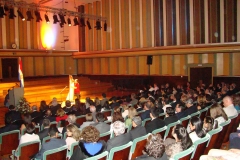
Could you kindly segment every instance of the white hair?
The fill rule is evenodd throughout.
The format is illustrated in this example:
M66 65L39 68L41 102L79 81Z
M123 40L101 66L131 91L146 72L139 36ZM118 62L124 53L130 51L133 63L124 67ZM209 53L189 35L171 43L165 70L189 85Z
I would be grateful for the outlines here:
M117 121L113 123L113 130L116 136L120 135L124 133L125 133L125 124L124 123L120 121Z

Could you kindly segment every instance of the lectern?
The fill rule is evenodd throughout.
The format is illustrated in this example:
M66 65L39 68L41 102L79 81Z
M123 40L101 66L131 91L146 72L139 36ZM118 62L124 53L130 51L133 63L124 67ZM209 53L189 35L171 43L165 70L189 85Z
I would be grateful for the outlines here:
M9 91L9 102L10 100L9 104L11 105L15 105L15 107L18 103L20 98L24 97L24 88L13 88L13 89Z

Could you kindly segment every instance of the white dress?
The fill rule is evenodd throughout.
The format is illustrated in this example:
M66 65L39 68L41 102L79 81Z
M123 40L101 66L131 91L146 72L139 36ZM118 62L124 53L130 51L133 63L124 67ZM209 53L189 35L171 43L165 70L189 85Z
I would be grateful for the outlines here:
M69 75L69 92L67 97L66 100L73 101L74 101L74 81L71 75Z

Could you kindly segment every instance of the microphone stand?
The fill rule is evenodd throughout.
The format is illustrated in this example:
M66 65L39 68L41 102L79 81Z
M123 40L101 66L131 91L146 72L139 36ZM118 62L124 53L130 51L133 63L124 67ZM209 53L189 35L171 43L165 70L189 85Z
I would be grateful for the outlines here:
M65 86L60 92L59 95L60 93L61 100L62 102L62 92L69 86Z

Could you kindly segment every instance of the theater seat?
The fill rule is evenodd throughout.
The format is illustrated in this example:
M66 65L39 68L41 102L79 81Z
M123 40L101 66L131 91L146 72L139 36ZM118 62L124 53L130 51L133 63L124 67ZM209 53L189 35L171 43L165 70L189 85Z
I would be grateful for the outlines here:
M206 136L194 142L195 149L192 154L191 159L194 160L199 160L200 156L203 155L204 151L205 148L210 138L210 136L208 133Z
M93 157L90 157L83 160L107 160L108 152L109 151L106 151L102 153Z
M179 120L176 122L168 124L167 129L164 136L164 140L167 138L172 138L172 130L175 125L176 127L176 125L181 123Z
M130 142L124 145L112 148L109 153L108 159L111 160L127 160L129 158L130 148L132 144L132 141L130 141Z
M54 159L59 160L65 160L67 157L67 152L68 148L67 150L67 145L54 149L46 151L43 153L43 159L41 160L56 160ZM40 160L38 159L37 159L35 160Z
M172 159L171 157L170 160L190 160L191 158L191 156L195 148L193 147L195 146L192 146L186 150L183 151L174 155Z
M154 134L160 134L163 139L165 134L165 133L167 129L167 126L164 126L164 127L157 129L151 132Z
M207 133L208 135L209 133L210 138L208 142L207 147L205 149L204 154L208 154L209 150L213 148L214 148L214 146L218 138L220 131L221 133L222 127L220 126L216 129L212 130Z

